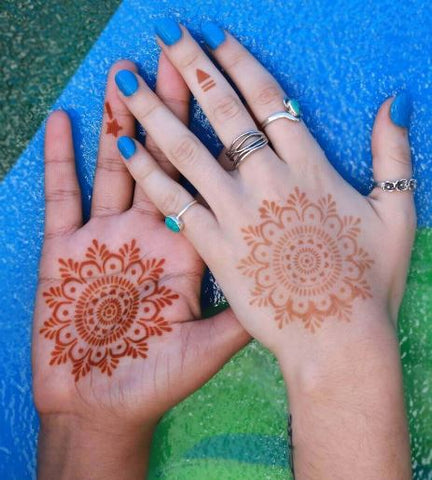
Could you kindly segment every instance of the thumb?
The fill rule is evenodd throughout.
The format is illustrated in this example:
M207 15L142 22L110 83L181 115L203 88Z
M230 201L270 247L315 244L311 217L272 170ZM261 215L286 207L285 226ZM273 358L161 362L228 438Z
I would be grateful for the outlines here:
M408 131L412 107L411 98L407 92L403 92L385 101L378 112L373 129L372 136L373 173L375 182L394 181L405 179L410 179L412 175L412 167ZM375 187L370 194L370 198L379 202L387 211L391 210L393 214L400 208L404 213L413 206L412 191L383 191L380 187Z
M225 363L251 340L250 336L244 329L236 318L232 310L228 308L215 316L197 321L188 322L181 324L182 332L182 337L185 343L183 346L184 357L183 362L186 372L189 363L194 364L196 388L205 382L220 370Z
M408 93L404 92L385 101L377 115L372 134L373 173L375 182L392 181L412 178L412 167L408 131L412 108L411 99ZM406 277L415 230L416 218L412 191L386 191L376 186L369 195L371 201L390 234L387 254L396 259L396 269L392 275L393 282L391 302L392 318L396 319L405 284Z

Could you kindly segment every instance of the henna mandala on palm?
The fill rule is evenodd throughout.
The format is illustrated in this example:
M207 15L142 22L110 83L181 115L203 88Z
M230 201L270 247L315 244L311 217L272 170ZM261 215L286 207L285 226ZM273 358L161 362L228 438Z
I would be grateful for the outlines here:
M146 358L148 351L148 338L171 331L171 327L161 314L163 309L177 299L178 295L159 283L165 259L151 259L141 260L135 239L124 245L116 252L112 252L104 245L93 239L92 245L87 249L84 260L59 259L61 280L61 286L53 287L42 294L51 311L51 315L40 330L40 334L55 343L51 356L50 365L72 364L72 373L76 382L96 367L110 377L122 358Z
M330 194L314 203L296 187L284 206L272 201L264 201L259 211L262 223L242 229L245 241L250 248L250 254L241 260L238 267L243 274L254 279L255 283L251 293L252 297L249 303L272 308L279 327L295 320L301 320L306 328L312 332L328 317L334 317L340 320L349 321L353 303L356 298L366 299L371 296L371 291L364 275L374 262L356 241L360 233L360 218L339 215L333 198Z

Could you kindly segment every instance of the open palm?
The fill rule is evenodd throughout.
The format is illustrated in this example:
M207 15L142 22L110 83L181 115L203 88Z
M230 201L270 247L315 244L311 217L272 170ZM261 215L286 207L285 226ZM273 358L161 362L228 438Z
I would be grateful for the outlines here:
M200 288L204 264L185 236L174 234L165 228L162 217L140 189L134 187L133 180L118 156L116 142L118 134L134 135L134 119L117 96L113 81L114 72L122 68L136 68L131 62L122 61L115 65L109 75L93 198L91 219L83 226L80 195L75 169L70 122L65 112L54 112L47 123L45 156L46 170L46 228L34 322L33 346L34 382L36 406L41 413L68 413L91 419L108 415L135 422L156 420L169 408L207 381L249 339L231 312L226 311L210 319L200 320ZM187 122L189 93L183 81L163 55L159 65L157 93L181 120ZM147 147L171 176L178 175L151 142L147 139Z

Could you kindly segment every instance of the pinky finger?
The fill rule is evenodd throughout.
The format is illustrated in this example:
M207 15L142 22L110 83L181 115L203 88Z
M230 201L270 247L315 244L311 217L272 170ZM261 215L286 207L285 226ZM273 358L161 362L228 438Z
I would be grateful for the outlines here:
M165 216L175 216L194 200L190 193L168 175L155 160L144 147L130 137L121 137L118 141L118 147L128 169L137 184L160 212ZM208 259L210 245L217 244L214 237L221 234L215 217L210 210L199 204L195 204L184 213L181 217L184 227L183 233L189 238L205 261Z
M82 225L81 196L76 171L70 120L67 114L62 111L55 111L49 118L46 125L45 148L45 238L49 239L72 233Z

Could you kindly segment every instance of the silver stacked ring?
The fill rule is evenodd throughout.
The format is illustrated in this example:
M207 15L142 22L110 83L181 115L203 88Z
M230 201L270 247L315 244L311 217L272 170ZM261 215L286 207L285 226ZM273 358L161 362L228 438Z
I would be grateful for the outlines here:
M230 147L226 153L227 158L233 163L233 169L235 169L252 153L264 147L268 144L268 140L266 136L263 132L255 130L250 130L235 138Z
M379 182L375 181L373 184L374 188L379 188L386 192L392 192L396 191L400 192L409 191L414 191L417 187L417 180L413 178L409 179L403 178L394 181L388 180Z

